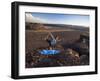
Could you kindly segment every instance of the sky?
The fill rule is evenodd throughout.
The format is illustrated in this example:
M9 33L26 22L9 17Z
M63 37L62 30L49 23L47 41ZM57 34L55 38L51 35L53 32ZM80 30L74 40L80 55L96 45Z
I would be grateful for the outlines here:
M85 26L89 26L89 15L85 15L71 14L62 14L48 13L31 13L33 17L33 18L37 18L39 20L40 18L40 21L44 21L42 23L56 24L64 24L77 25Z

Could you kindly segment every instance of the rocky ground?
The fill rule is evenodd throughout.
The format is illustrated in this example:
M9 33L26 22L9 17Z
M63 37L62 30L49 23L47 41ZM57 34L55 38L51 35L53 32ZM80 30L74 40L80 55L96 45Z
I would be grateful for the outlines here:
M66 48L66 49L61 46L57 46L54 48L61 51L59 54L47 55L40 54L39 51L45 49L49 49L49 47L43 48L39 48L27 53L26 54L26 68L41 67L48 67L63 66L72 66L85 65L89 65L89 53L90 52L86 51L84 53L84 49L82 48L79 47L81 51L82 52L74 50L74 48ZM88 48L85 49L86 50L88 50Z

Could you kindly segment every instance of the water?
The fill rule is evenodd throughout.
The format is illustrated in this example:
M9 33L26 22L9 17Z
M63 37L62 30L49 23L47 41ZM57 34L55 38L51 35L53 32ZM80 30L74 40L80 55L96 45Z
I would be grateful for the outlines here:
M50 55L59 54L60 52L60 50L42 50L38 52L41 54L46 55Z

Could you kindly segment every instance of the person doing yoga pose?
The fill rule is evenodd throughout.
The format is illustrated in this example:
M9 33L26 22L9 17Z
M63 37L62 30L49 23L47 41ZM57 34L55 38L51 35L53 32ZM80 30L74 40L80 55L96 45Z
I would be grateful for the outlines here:
M55 36L54 38L54 35L50 32L45 39L48 43L50 47L50 49L56 48L55 47L58 41L60 41L62 40L58 37L60 36Z

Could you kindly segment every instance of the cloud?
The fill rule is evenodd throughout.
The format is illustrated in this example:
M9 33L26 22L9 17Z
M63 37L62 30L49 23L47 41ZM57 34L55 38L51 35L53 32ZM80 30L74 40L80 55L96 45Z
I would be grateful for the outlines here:
M26 19L25 17L25 22L32 23L46 23L46 21L37 17L31 15L33 14L29 13L26 13L25 15Z

